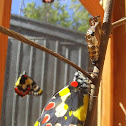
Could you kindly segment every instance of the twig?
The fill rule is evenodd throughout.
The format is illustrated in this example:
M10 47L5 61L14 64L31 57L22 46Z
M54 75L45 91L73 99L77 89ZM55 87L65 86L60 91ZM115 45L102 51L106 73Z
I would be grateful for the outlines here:
M6 28L2 26L0 26L0 32L16 39L27 44L39 49L47 53L49 53L49 54L54 56L55 57L56 57L61 60L67 63L83 73L83 74L91 80L92 80L92 78L88 73L78 66L69 60L62 56L56 53L51 50L50 50L47 48L32 41L26 38L18 33Z
M112 23L112 25L111 29L113 29L121 25L126 23L126 17L122 18L121 19L117 21Z
M104 62L106 52L108 41L110 35L111 29L111 23L112 13L114 0L107 0L106 3L106 7L104 15L103 23L102 27L102 31L100 43L101 43L100 46L100 54L98 63L97 67L99 68L99 73L98 78L95 78L93 82L93 83L95 86L95 94L93 95L98 96L99 87L102 74ZM94 98L94 99L92 103L92 108L88 113L85 126L94 126L94 121L95 115L97 104L97 98Z

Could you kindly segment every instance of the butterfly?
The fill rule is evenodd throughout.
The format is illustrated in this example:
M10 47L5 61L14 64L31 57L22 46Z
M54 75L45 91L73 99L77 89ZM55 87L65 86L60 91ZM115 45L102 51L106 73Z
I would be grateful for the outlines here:
M73 80L70 84L65 86L65 87L55 94L53 96L48 102L45 106L43 110L41 115L34 125L35 126L83 126L85 122L88 108L89 98L89 92L90 88L89 79L84 76L80 71L79 71L75 73Z
M99 57L99 50L100 44L101 30L101 17L100 16L97 16L90 18L89 22L90 26L90 27L87 32L86 34L86 38L88 45L88 49L90 56L90 58L92 62L93 63L97 62Z
M44 3L50 3L54 2L54 0L43 0Z
M15 85L14 89L17 94L22 97L28 95L26 94L32 95L30 94L35 95L41 95L42 94L42 90L40 88L32 78L28 76L26 72L24 72L24 73L20 75L20 76L17 80L15 84Z

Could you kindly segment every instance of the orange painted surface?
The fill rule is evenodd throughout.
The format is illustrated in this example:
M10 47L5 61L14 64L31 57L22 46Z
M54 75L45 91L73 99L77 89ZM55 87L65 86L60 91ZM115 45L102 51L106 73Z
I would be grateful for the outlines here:
M126 112L126 25L121 25L123 26L118 27L113 31L114 41L113 50L114 57L113 68L113 79L114 93L113 102L114 100L113 107L113 120L114 126L118 125L122 126L126 126L126 122L125 118L126 116L123 111L123 110L120 105L120 104L123 105L123 106ZM115 21L123 17L126 17L126 11L125 13L126 7L126 0L115 0L115 3L113 17L114 21Z
M123 110L124 108L126 112L126 25L123 25L116 28L112 31L113 34L112 39L109 43L108 46L106 56L103 73L102 95L102 107L101 112L102 114L101 119L102 121L101 126L126 126L125 114L124 114ZM126 12L125 14L126 7L125 2L126 4L126 0L115 0L113 15L113 20L116 21L121 18L124 17L126 17Z
M102 6L99 4L99 0L80 0L80 1L83 5L89 12L92 16L98 16L98 15L102 17L102 20L104 15L104 10Z
M99 126L114 126L113 123L113 89L114 91L113 87L114 83L113 85L113 65L114 61L113 54L113 36L112 34L110 39L109 39L107 48L106 53L105 60L104 64L102 77L101 90L101 121ZM105 9L106 1L108 0L104 0L103 3L104 3L103 5Z
M105 58L105 61L103 69L102 80L101 87L102 99L101 97L102 101L101 99L102 104L101 102L102 106L101 104L102 108L101 106L102 109L101 110L101 125L99 126L113 126L113 75L112 70L113 72L113 65L112 67L113 63L112 48L112 41L113 43L112 39L109 39L107 50Z
M7 49L8 37L0 33L0 113L1 113L1 109L2 101L3 93L4 79L5 67L6 61ZM0 25L5 26L3 27L9 28L10 22L10 18L11 4L12 0L0 0ZM0 115L1 118L1 114Z

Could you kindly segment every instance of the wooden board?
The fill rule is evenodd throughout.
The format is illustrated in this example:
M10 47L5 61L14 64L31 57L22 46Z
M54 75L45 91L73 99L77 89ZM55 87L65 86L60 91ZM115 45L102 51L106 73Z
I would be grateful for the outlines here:
M7 46L8 41L8 37L0 33L0 112L1 114L2 99L3 94L4 78L5 66L6 62ZM5 26L3 27L9 28L10 21L10 17L11 5L12 0L0 0L0 25Z
M80 0L80 1L83 5L89 12L92 16L98 16L98 15L102 17L102 20L104 15L104 10L102 6L100 5L98 0Z
M125 126L126 124L125 115L122 108L121 109L122 104L125 110L126 108L126 28L125 24L116 28L112 31L112 39L109 41L106 55L104 68L103 72L102 89L102 96L101 119L101 125L99 126ZM115 0L113 12L113 21L116 21L123 17L125 17L125 10L126 6L125 4L126 0ZM105 3L106 0L104 0Z
M123 108L119 105L123 105L123 106L126 112L126 26L125 24L118 27L113 31L113 42L114 40L113 47L113 74L113 86L114 90L113 95L113 125L116 126L126 126L126 116L123 111ZM113 20L116 21L123 17L126 17L126 12L125 14L126 6L126 0L115 0L114 11L113 16Z

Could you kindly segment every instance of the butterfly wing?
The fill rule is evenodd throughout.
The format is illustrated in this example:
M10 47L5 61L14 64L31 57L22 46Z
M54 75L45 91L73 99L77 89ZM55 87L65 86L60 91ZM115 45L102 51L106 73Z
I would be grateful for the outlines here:
M51 3L55 0L43 0L44 3Z
M37 96L42 94L42 90L40 88L35 82L34 80L30 86L30 89L29 94L31 94Z
M15 84L15 85L14 89L15 87L15 92L20 96L22 97L28 94L39 95L43 94L42 93L42 91L38 85L36 84L34 80L27 75L26 72L24 73L20 76Z
M89 97L89 95L87 94L83 94L83 93L82 89L76 90L75 87L73 87L69 85L65 87L53 96L49 101L45 107L40 117L36 122L34 126L80 126L78 125L82 126L84 124L87 112Z

